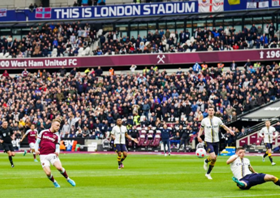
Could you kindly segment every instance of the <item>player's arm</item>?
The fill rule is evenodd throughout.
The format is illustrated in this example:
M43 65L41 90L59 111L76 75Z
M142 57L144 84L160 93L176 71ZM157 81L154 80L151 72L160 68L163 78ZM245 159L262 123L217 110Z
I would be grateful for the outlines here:
M222 120L220 126L221 127L226 131L230 133L231 135L235 136L235 135L234 131L233 131L227 127L227 126L222 123Z
M59 135L57 132L58 139L56 145L55 153L57 157L58 156L60 152L60 140L61 140Z
M228 159L226 163L228 164L226 165L228 165L235 161L239 156L238 155L234 155L232 156Z
M115 133L114 126L110 134L112 139L115 140Z
M249 166L249 170L253 173L257 173L250 164Z
M259 137L263 138L264 137L263 134L263 129L261 129L261 131L259 133Z
M125 137L133 141L138 144L138 140L133 138L129 135L128 135L126 131L125 136Z
M197 138L200 143L203 142L201 138L202 133L203 135L204 127L204 120L202 120L199 132L198 131L198 135Z
M20 141L21 143L23 141L28 134L29 133L29 129L28 131L25 132L27 133L25 133ZM36 138L37 138L37 137L36 136Z
M37 140L36 138L35 147L35 154L38 155L40 154L39 149L39 144L40 146L42 131L38 136Z

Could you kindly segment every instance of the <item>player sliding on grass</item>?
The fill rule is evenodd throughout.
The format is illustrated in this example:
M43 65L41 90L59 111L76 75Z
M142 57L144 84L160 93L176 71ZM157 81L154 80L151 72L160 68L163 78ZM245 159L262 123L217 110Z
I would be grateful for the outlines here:
M272 156L271 152L273 139L274 139L278 136L278 132L276 132L276 130L271 124L269 120L268 119L265 123L265 127L263 127L259 133L259 136L264 139L265 146L267 150L265 154L263 156L263 162L265 161L265 157L268 156L273 167L277 163L274 163L271 154ZM273 134L275 131L275 135Z
M8 155L9 160L12 168L14 167L12 156L13 157L15 156L14 149L12 143L12 139L11 137L13 134L12 128L8 127L8 122L6 121L4 121L0 130L0 143L2 143L4 150Z
M212 178L210 174L215 164L217 159L217 155L219 154L219 131L220 127L222 127L228 132L232 135L234 136L234 132L230 130L227 126L224 125L221 119L215 116L214 115L214 108L210 106L208 109L208 117L205 118L201 121L201 125L198 136L198 140L200 143L203 142L200 136L201 136L204 130L205 140L204 138L206 150L210 155L204 162L204 168L207 172L205 176L209 179L211 180ZM210 164L207 171L207 166L210 161Z
M247 190L254 186L265 183L265 182L272 181L277 185L280 186L280 182L278 178L272 175L265 174L261 173L256 173L252 166L251 165L249 159L245 158L244 159L245 154L245 150L242 148L237 148L236 150L236 154L232 156L228 159L226 163L230 164L231 170L234 176L232 179L236 183L239 188L243 190Z
M61 120L56 119L52 121L52 123L51 128L46 130L41 131L37 139L35 146L35 151L37 155L40 155L40 159L43 169L47 176L53 183L56 188L59 188L60 186L51 174L50 165L51 164L63 175L72 186L76 185L74 181L69 178L67 174L65 169L63 168L59 158L60 146L60 137L58 133L58 131L60 128L60 124ZM40 152L39 150L40 147Z
M113 127L113 128L111 132L111 136L114 140L114 147L117 154L118 155L117 159L118 163L118 169L124 168L123 161L126 159L127 155L126 141L125 139L127 138L133 141L138 144L138 143L137 139L132 138L131 136L127 134L127 128L124 126L122 126L122 121L119 117L116 122L117 122L117 125ZM123 153L123 157L122 155Z
M30 149L30 154L31 152L33 153L34 161L37 162L39 161L36 158L35 149L35 145L38 133L36 129L35 130L35 126L36 125L32 124L29 130L28 129L22 138L20 142L22 142L26 136L28 137L28 141ZM25 150L23 155L25 156L27 152L26 150Z

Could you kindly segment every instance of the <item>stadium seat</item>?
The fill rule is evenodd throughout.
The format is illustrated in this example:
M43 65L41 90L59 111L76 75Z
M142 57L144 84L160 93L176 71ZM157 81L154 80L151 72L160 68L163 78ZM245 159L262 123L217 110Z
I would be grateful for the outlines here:
M149 134L153 134L155 132L153 130L149 130L148 132Z
M145 146L146 147L150 145L153 141L153 135L149 134L147 137L146 141L144 142L142 146Z
M161 134L161 131L160 130L156 130L156 134Z
M151 144L152 147L155 147L159 146L160 141L161 137L158 133L156 136L155 134L155 137L152 143Z
M142 146L144 143L146 139L146 136L143 134L141 134L138 139L138 143L139 141L138 146Z

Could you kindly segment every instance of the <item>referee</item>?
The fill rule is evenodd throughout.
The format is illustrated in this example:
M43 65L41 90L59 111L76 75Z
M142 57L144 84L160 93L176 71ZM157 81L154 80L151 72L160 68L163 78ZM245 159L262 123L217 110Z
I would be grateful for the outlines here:
M0 129L0 143L2 143L4 151L8 154L8 157L11 164L12 169L14 166L12 157L15 156L14 149L12 143L12 139L11 137L13 134L12 128L8 127L8 123L9 122L5 121L2 123L2 127Z

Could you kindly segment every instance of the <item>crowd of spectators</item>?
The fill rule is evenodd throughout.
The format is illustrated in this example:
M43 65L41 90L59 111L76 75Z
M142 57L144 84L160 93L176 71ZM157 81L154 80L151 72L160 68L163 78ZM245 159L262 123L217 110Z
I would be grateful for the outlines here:
M3 36L0 40L0 53L6 57L18 58L29 57L44 57L79 56L79 50L88 48L88 53L83 55L106 55L123 54L177 52L210 51L216 51L233 50L259 48L275 48L280 46L276 32L276 29L273 23L267 24L265 28L257 27L253 24L250 28L244 27L242 31L237 31L232 27L213 29L207 28L198 28L191 34L188 30L179 32L164 30L155 30L155 32L148 32L147 36L142 37L138 34L137 38L124 36L120 36L119 32L107 32L101 35L97 34L97 30L91 25L87 23L83 24L79 22L64 24L41 24L37 27L31 27L29 34L19 40L15 38L11 35L8 37ZM94 45L94 42L98 42L98 45Z
M255 67L254 71L247 69L253 67L249 59L242 71L236 68L232 71L224 72L220 69L212 67L201 69L195 71L191 68L188 72L184 72L179 68L176 73L170 74L164 69L160 70L156 67L146 68L140 73L116 75L112 72L105 76L101 67L88 69L83 73L77 72L75 68L68 74L64 68L52 73L43 70L30 74L26 69L19 75L11 78L7 70L2 74L0 85L0 115L1 121L7 120L17 135L28 128L33 122L39 131L50 127L52 118L59 117L63 120L60 133L62 137L72 138L77 137L103 139L108 135L117 118L122 118L125 125L130 129L134 126L149 127L155 127L162 126L164 122L188 125L194 134L198 131L199 123L207 115L207 108L209 104L214 105L216 110L216 116L220 117L225 123L236 120L238 115L255 107L280 97L280 77L279 66L275 62L271 65Z

